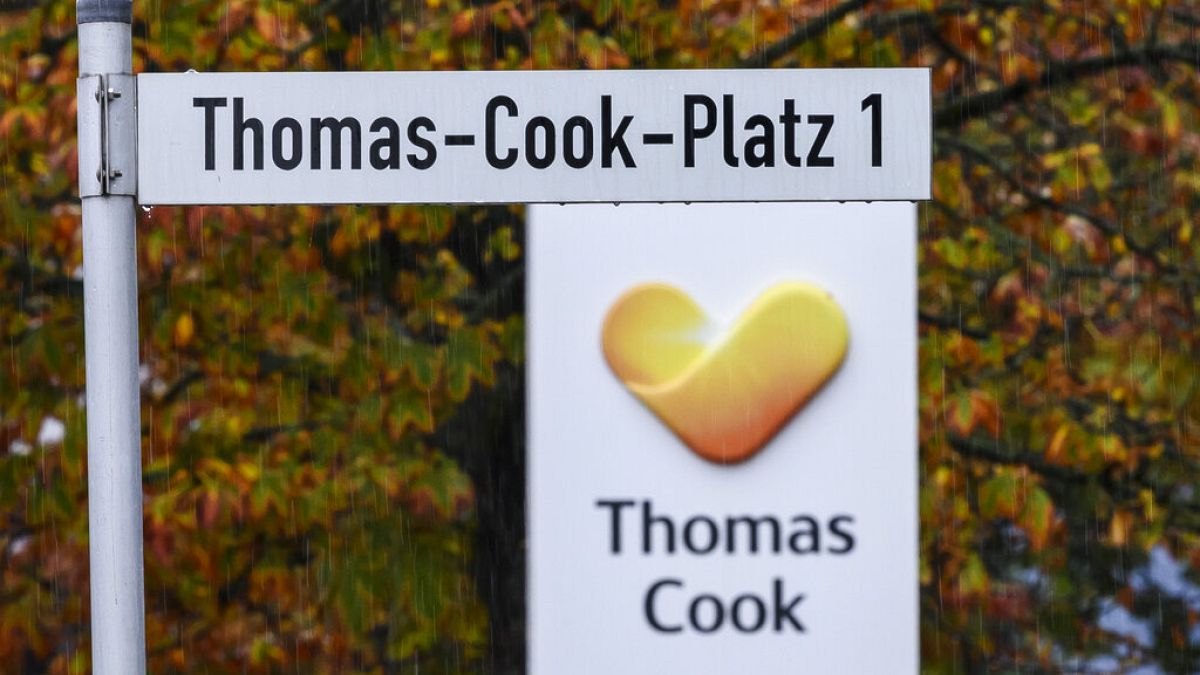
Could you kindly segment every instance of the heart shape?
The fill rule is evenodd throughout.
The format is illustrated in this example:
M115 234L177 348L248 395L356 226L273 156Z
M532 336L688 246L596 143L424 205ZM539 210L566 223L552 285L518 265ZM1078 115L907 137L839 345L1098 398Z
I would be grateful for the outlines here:
M829 293L809 283L786 282L772 287L757 298L723 333L685 292L667 284L645 284L629 290L608 310L601 338L606 359L618 378L696 453L706 460L722 464L740 463L755 455L840 367L848 345L848 327L843 313Z

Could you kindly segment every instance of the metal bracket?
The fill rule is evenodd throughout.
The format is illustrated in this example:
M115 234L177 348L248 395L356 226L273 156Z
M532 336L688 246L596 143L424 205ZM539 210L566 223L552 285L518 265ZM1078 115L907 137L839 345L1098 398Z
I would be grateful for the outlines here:
M111 195L136 196L136 134L137 126L136 103L136 77L129 74L84 75L77 80L78 150L80 197Z

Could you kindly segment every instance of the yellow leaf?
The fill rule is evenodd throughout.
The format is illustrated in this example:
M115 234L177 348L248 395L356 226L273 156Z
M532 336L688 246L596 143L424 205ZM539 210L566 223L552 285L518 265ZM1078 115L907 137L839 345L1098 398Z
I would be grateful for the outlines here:
M1155 518L1155 498L1153 492L1148 489L1142 489L1139 493L1139 500L1141 503L1143 514L1147 521L1153 522Z
M188 345L194 337L195 329L194 320L190 313L184 313L178 317L175 323L173 337L175 346L180 347L184 347Z
M1110 545L1118 547L1124 547L1129 541L1129 537L1133 528L1133 516L1130 512L1119 510L1114 512L1110 524L1108 536Z
M248 462L243 462L238 464L237 471L245 480L252 483L257 481L261 474L260 468L256 463Z
M986 591L988 584L988 575L979 557L972 553L958 576L959 592L964 595L981 595Z
M1047 461L1054 463L1058 463L1062 462L1067 440L1069 433L1068 425L1062 424L1055 432L1050 442L1047 447L1045 454Z
M1161 108L1163 133L1166 138L1171 141L1175 141L1179 139L1182 126L1178 106L1171 96L1165 93L1158 91L1151 92Z

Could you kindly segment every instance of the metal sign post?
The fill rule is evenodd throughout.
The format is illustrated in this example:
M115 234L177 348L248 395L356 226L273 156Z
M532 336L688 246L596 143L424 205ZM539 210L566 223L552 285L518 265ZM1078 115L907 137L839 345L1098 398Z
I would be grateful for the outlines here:
M90 578L93 671L98 675L139 675L145 672L142 513L136 252L135 243L136 148L135 121L136 98L131 70L131 0L78 0L79 52L78 110L80 187L83 215L85 343L88 470Z

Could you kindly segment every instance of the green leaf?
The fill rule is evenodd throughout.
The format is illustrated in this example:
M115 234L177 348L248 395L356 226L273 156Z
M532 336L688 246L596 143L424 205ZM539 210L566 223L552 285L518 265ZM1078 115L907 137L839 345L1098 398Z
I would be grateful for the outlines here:
M431 409L431 402L428 394L419 390L410 388L401 390L392 395L388 421L397 436L414 429L427 433L432 433L435 427L433 413Z
M1015 520L1017 515L1017 509L1020 498L1019 494L1020 486L1017 477L1007 471L994 476L986 481L979 489L979 502L980 516L986 519L991 518L1005 518Z
M482 327L466 327L452 332L445 348L447 386L452 399L460 402L469 394L472 382L490 385L494 380L494 366L501 356L501 352L494 342L489 331Z
M1041 487L1033 486L1027 492L1020 519L1020 524L1027 534L1030 544L1034 551L1040 551L1046 548L1054 521L1054 506L1049 496Z

